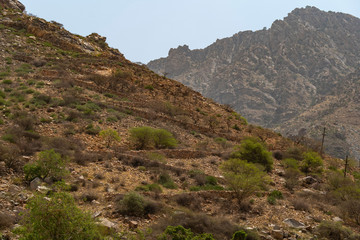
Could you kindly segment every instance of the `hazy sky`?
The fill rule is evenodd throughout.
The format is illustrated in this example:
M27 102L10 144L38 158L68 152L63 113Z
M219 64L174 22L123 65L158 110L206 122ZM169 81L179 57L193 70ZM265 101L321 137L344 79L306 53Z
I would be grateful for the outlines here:
M66 29L74 33L85 36L95 32L107 37L107 41L111 47L118 48L130 61L146 63L151 60L167 56L169 49L185 44L189 45L190 49L204 48L219 39L231 36L239 31L250 30L258 30L264 27L270 27L273 21L277 19L282 19L290 12L297 7L314 6L323 10L348 13L360 18L360 0L252 0L19 0L25 5L28 12L48 20L54 20L63 24Z

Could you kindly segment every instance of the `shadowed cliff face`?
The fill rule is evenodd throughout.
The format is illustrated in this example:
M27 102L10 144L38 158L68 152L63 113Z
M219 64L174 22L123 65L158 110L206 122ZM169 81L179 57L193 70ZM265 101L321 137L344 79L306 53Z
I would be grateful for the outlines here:
M333 143L342 145L341 149L332 152L342 158L349 147L353 151L356 144L349 138L349 132L355 131L360 137L359 127L355 116L360 116L360 112L354 105L355 92L354 85L359 79L359 75L356 71L360 62L360 20L350 15L339 13L321 11L313 7L307 7L302 9L296 9L282 20L276 20L268 30L239 32L231 37L217 41L205 49L191 51L187 46L171 49L168 57L149 62L148 67L158 73L167 73L167 76L175 79L189 86L203 94L221 103L232 105L253 123L272 128L289 135L297 134L299 128L305 128L309 137L320 138L320 131L316 130L325 125L329 127L333 133L328 135L328 145L327 150L331 152L334 148ZM353 119L349 120L350 112Z

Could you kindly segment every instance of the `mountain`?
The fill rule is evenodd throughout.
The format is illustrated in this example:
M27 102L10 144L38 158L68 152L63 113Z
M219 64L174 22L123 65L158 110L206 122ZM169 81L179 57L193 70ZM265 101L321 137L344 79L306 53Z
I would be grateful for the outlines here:
M163 74L184 84L222 104L229 104L242 114L252 123L274 129L288 136L306 132L306 136L320 140L324 126L327 128L326 151L338 157L344 158L347 152L360 159L360 150L358 146L360 134L359 121L358 95L360 51L360 19L347 14L321 11L313 6L294 10L282 20L276 20L270 28L254 32L250 31L240 32L231 37L219 40L204 49L191 50L185 45L169 51L168 57L149 62L148 67L157 73Z
M106 38L95 33L85 36L75 35L64 29L61 23L52 22L24 13L24 6L16 0L0 0L0 146L0 239L158 239L163 232L167 240L177 233L186 235L187 239L233 239L233 234L242 236L247 233L247 239L309 239L315 235L325 239L335 233L350 239L359 239L358 229L360 170L350 163L345 167L344 161L314 152L313 146L305 146L290 140L271 130L250 124L230 107L217 103L176 81L156 74L145 66L130 62L117 50L107 45Z

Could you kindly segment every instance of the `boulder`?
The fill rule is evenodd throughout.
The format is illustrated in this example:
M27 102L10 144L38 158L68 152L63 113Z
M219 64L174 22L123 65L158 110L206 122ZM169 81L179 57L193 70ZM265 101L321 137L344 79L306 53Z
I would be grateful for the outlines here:
M305 225L302 223L294 219L288 218L289 219L285 219L283 222L287 224L289 226L295 228L302 229L300 228L305 228Z
M313 184L318 182L318 180L311 176L306 176L308 177L305 177L301 179L302 183L309 185Z

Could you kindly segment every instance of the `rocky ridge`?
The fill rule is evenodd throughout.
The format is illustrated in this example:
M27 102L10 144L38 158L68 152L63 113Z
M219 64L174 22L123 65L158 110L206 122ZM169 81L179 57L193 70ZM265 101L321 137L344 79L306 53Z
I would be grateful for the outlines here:
M357 87L359 81L360 43L360 19L347 14L321 11L313 6L294 10L282 20L276 20L270 28L254 32L250 31L240 32L228 38L218 40L204 49L191 50L185 45L169 51L168 57L149 62L148 67L156 72L177 80L220 103L231 105L240 112L252 123L275 129L285 135L298 135L298 132L306 130L306 136L320 141L323 127L328 127L328 134L325 142L327 152L342 158L349 153L358 159L360 158L358 143L360 128L357 120L360 115L357 105L358 101Z

